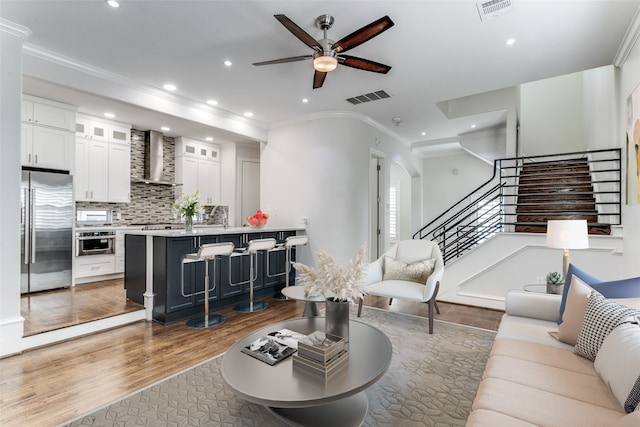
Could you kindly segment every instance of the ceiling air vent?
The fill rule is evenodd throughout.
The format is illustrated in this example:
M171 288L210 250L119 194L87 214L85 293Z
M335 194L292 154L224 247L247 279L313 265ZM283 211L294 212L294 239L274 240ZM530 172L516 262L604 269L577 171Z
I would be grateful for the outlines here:
M491 0L487 1L477 1L477 7L480 15L480 19L483 21L494 18L505 13L509 12L513 9L513 5L511 0Z
M378 91L362 95L361 95L346 99L346 101L354 105L356 105L367 102L374 101L392 97L388 93L383 90Z

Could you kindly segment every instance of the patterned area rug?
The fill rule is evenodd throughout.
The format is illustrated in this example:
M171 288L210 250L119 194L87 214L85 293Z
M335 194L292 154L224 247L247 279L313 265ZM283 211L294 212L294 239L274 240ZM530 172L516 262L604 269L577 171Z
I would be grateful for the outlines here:
M388 371L378 382L366 390L369 401L369 410L363 426L464 426L495 336L494 332L444 322L436 321L433 335L428 335L428 319L365 307L361 321L381 329L393 343L393 358ZM224 384L220 374L221 357L217 356L201 364L70 422L67 426L239 426L284 426L282 422L276 419L263 407L237 398L232 390ZM352 319L357 318L352 310Z

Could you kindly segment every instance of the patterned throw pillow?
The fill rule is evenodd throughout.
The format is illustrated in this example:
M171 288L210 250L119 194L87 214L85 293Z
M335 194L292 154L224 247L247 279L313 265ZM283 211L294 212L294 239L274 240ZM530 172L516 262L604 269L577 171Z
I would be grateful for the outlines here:
M629 319L630 317L640 315L639 311L623 306L608 300L598 292L594 291L589 298L582 325L574 349L574 353L589 360L594 361L601 346L605 339L612 330Z
M415 282L425 284L429 276L433 273L435 266L435 258L423 260L408 264L385 255L384 260L384 271L383 280L402 280Z

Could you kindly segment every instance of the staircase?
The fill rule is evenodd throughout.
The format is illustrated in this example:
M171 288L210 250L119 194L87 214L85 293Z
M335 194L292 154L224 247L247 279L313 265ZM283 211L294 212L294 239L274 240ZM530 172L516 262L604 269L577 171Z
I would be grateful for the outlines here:
M516 232L546 233L546 220L567 220L584 219L588 221L589 234L610 234L610 226L606 224L598 224L598 215L589 166L586 158L569 159L530 163L523 165L519 176L515 228Z
M433 219L414 234L413 239L428 239L438 242L446 264L458 258L498 233L513 232L545 233L547 219L587 219L589 234L611 235L611 226L621 225L622 216L622 161L621 148L497 159L494 163L493 175L475 189Z

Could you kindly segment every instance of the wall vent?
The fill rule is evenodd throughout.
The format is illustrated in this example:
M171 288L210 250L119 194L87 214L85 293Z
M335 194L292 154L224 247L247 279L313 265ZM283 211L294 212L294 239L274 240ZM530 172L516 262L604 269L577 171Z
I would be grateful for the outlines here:
M477 7L481 21L494 18L498 16L509 12L513 9L513 5L511 0L490 0L486 1L477 1Z
M391 97L392 96L383 90L378 91L374 92L356 96L351 98L346 99L346 101L354 105L356 105L367 102L374 101Z

